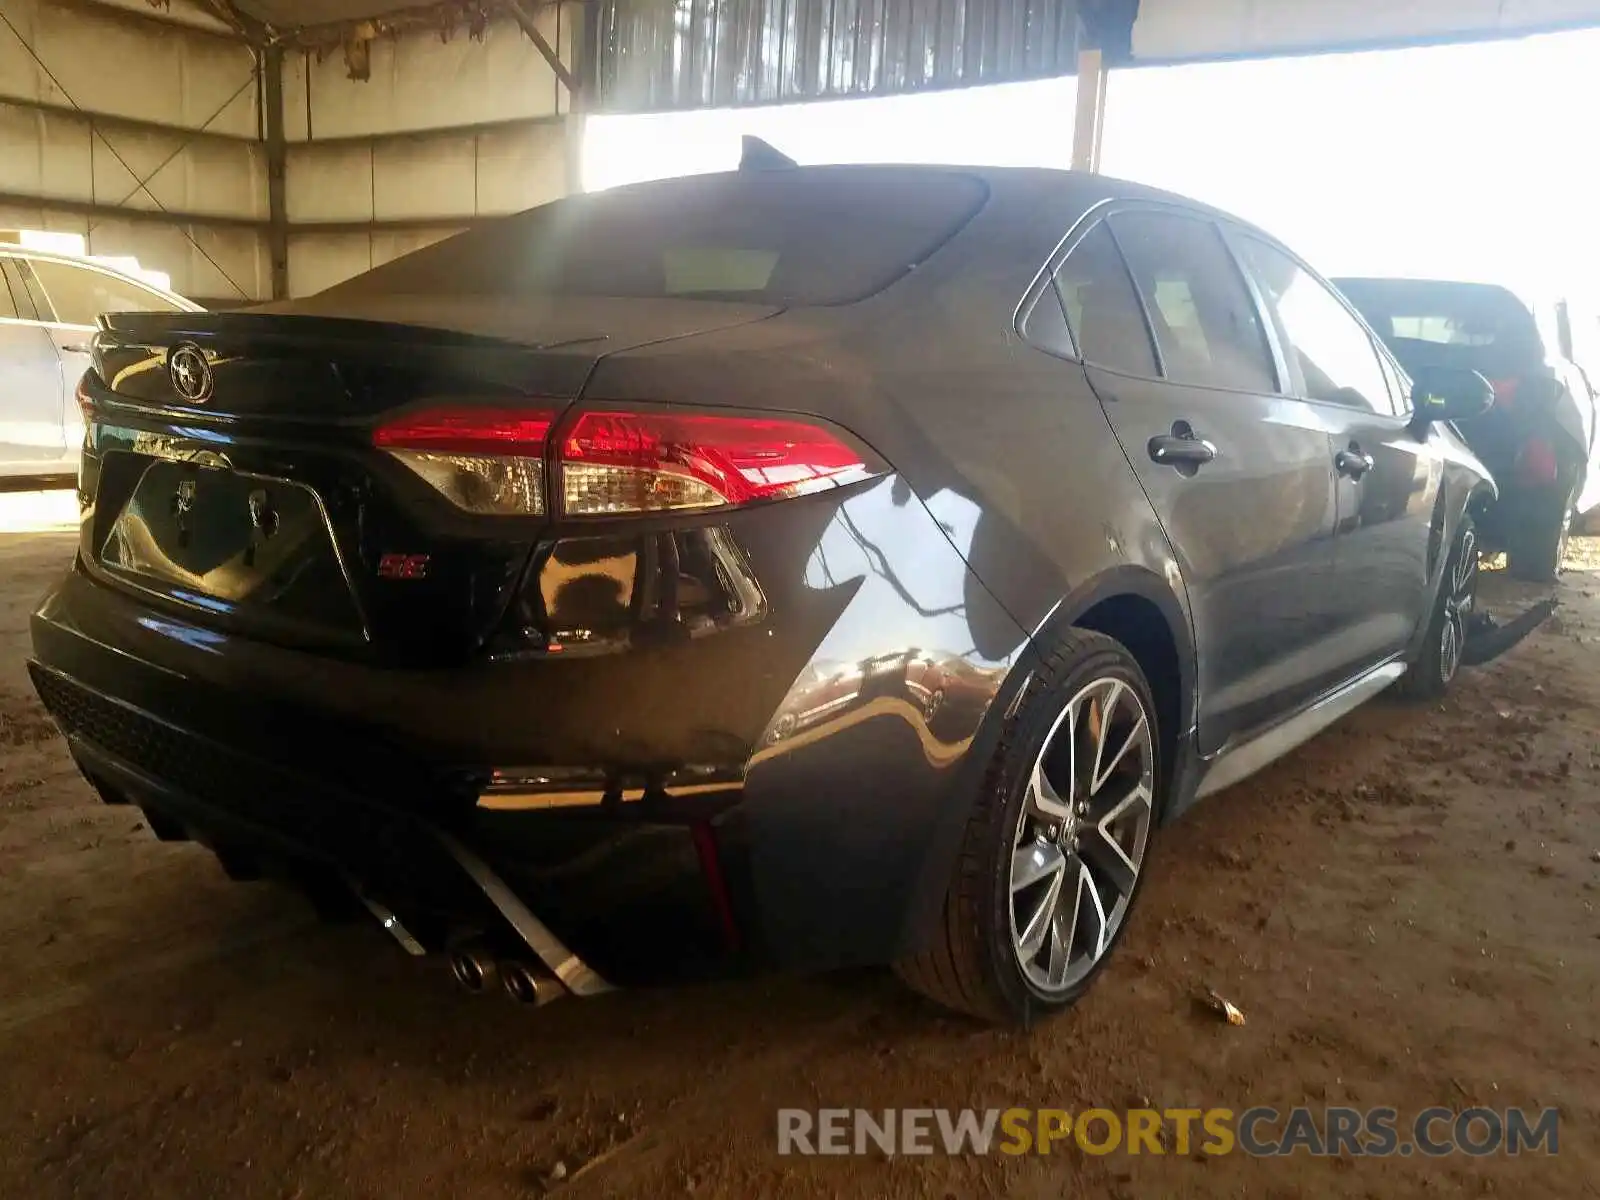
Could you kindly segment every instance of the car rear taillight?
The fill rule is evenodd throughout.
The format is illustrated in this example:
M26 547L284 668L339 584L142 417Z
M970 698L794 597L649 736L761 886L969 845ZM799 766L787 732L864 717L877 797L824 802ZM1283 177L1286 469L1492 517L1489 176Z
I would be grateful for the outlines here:
M470 512L488 515L542 515L544 511L544 461L549 433L556 414L543 409L435 408L408 414L374 431L373 441L459 507Z
M665 410L588 411L566 425L554 447L555 501L561 515L581 517L713 510L806 495L885 474L887 465L842 432L808 419ZM545 410L469 408L435 408L412 413L377 429L372 440L460 507L482 514L542 515L545 465L555 414Z
M1519 386L1519 380L1513 377L1491 381L1491 386L1494 396L1494 402L1497 407L1509 408L1514 405Z
M93 401L86 386L90 371L85 371L79 378L75 388L75 399L86 426L90 423L93 405Z
M1558 463L1555 450L1551 443L1541 438L1531 438L1521 449L1515 463L1515 474L1520 485L1527 486L1540 486L1556 482L1558 475Z
M822 425L797 419L697 413L600 411L584 413L563 435L559 449L562 509L568 515L578 516L711 509L805 495L868 478L885 470L873 455Z

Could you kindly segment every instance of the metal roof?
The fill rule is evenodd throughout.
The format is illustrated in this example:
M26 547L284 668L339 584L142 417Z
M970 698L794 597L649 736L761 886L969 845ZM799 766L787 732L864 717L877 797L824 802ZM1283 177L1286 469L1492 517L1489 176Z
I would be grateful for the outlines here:
M599 105L610 112L711 107L905 92L1064 75L1075 71L1080 32L1078 0L672 0L604 0L599 33Z
M596 84L595 106L604 111L650 111L893 94L1072 74L1080 44L1099 44L1114 62L1150 63L1311 53L1505 37L1600 23L1600 0L1341 0L984 0L581 0L597 17L593 55L577 72ZM144 0L155 9L184 7L221 19L252 42L351 48L379 36L417 28L478 34L496 17L512 17L529 29L534 10L564 0L284 0Z

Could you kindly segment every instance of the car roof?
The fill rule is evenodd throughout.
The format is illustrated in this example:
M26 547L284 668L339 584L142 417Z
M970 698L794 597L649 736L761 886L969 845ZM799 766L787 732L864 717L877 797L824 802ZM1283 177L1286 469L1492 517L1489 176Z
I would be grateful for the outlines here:
M1453 293L1459 296L1474 295L1485 299L1492 297L1501 302L1511 302L1530 314L1537 306L1556 302L1548 298L1532 296L1514 287L1492 282L1436 278L1352 276L1333 276L1330 281L1350 296L1353 301L1368 297L1388 296L1392 299L1407 296L1415 298L1430 295L1437 296Z
M1277 244L1278 239L1243 218L1181 194L1106 175L1057 168L992 166L951 163L904 164L863 163L764 168L772 174L792 173L814 178L833 176L841 179L867 177L903 180L908 187L961 175L984 182L990 194L987 207L1030 212L1045 206L1060 216L1063 231L1086 211L1107 200L1136 200L1178 206L1200 215L1241 226ZM747 172L731 171L697 177L703 183L742 178ZM655 180L622 186L643 189L673 180Z

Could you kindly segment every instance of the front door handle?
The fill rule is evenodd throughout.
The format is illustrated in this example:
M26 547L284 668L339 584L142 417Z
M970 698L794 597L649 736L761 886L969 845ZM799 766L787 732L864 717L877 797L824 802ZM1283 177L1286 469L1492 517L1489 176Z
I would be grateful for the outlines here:
M1335 457L1335 466L1340 474L1357 481L1374 468L1375 460L1360 449L1359 445L1352 443L1349 448L1338 452Z
M84 344L71 343L61 345L60 350L64 352L87 354L91 353L90 345Z
M1194 468L1214 460L1217 456L1218 450L1215 444L1198 436L1185 421L1175 422L1171 434L1153 436L1148 442L1147 449L1150 458L1157 464Z

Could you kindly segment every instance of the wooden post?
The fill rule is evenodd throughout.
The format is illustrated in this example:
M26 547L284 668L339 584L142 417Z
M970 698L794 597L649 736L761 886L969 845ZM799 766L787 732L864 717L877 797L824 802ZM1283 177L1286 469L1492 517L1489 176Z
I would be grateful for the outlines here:
M1099 172L1104 115L1106 103L1108 72L1105 68L1102 52L1098 49L1086 49L1079 52L1076 82L1076 104L1072 164L1074 171Z

